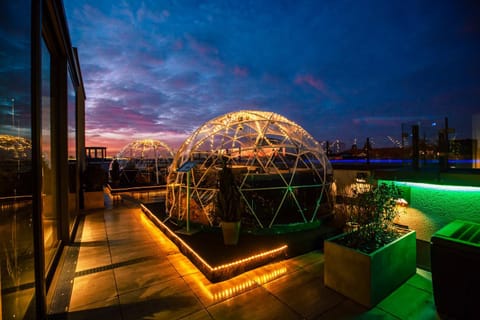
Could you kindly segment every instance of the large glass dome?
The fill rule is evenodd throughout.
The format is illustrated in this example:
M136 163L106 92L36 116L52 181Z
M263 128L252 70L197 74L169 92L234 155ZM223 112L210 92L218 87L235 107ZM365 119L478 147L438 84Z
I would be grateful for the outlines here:
M123 184L131 185L142 184L160 184L165 183L165 179L168 173L168 168L174 157L173 153L169 146L162 141L150 139L136 140L131 142L124 146L116 156L115 160L119 162L119 168ZM109 168L113 169L112 168L113 161Z
M183 144L175 155L168 178L167 193L167 209L169 218L180 222L186 220L188 207L190 222L216 226L221 220L216 204L219 174L225 161L233 171L240 196L239 206L242 213L242 226L254 228L271 228L276 226L315 222L322 216L331 212L330 188L332 180L332 170L331 165L320 145L310 134L297 124L278 114L271 112L244 110L223 115L209 121L196 130ZM183 164L196 163L190 173L180 172ZM190 194L190 205L187 206L187 194ZM189 182L187 186L187 174Z

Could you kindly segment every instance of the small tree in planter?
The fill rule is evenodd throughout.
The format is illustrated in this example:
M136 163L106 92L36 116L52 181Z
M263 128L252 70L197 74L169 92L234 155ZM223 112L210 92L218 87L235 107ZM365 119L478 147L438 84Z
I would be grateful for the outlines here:
M236 245L238 242L241 220L240 196L234 174L231 168L223 158L223 164L222 169L219 173L217 200L217 212L221 219L221 225L224 238L224 243L227 245Z
M395 201L401 196L399 189L394 185L381 184L377 185L371 184L361 192L354 190L353 195L344 206L347 219L354 227L349 231L325 241L324 245L325 263L325 285L368 307L372 307L389 294L416 272L416 236L415 231L398 228L393 222L399 212Z
M394 225L393 221L400 213L396 205L397 199L401 198L401 191L394 185L383 184L379 185L369 184L367 188L363 188L363 192L353 188L353 196L350 201L344 204L345 215L353 230L339 239L338 242L355 249L368 253L380 248L406 233Z

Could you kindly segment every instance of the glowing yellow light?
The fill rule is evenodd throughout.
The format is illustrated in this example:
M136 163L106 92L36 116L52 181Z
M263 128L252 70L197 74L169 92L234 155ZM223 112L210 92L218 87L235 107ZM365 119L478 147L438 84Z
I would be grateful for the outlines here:
M150 212L151 211L142 204L141 205L142 211L148 215L150 219L154 219L156 223L160 224L162 227L162 231L167 232L170 236L174 238L179 242L197 259L201 262L204 267L211 271L217 271L248 263L255 260L259 261L263 258L275 255L287 250L288 246L286 245L281 246L275 249L264 252L242 259L226 264L215 267L210 266L202 257L198 254L184 241L172 231L162 222L154 215Z
M223 290L219 292L213 293L212 294L213 299L216 301L228 298L240 293L244 292L251 288L255 286L264 284L279 277L287 272L287 267L282 267L269 273L256 277L254 281L250 279L241 283Z

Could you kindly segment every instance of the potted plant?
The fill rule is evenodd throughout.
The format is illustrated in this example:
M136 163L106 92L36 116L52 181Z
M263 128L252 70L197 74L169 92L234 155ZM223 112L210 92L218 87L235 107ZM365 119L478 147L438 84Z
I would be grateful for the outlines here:
M395 185L381 184L369 184L360 191L354 189L352 197L342 205L349 224L349 231L324 241L324 275L325 285L339 292L364 306L371 308L392 292L416 272L416 235L415 231L400 227L394 224L394 220L400 212L395 201L401 197L400 190Z
M217 207L217 213L221 220L220 223L222 230L225 245L237 245L240 231L241 221L240 195L232 168L227 163L227 161L223 160L221 169L219 172L218 180Z

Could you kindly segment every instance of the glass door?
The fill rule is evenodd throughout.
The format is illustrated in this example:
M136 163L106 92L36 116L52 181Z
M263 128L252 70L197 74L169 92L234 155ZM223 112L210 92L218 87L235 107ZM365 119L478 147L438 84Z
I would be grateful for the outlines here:
M45 267L46 274L55 254L56 250L59 244L58 229L57 196L58 193L56 180L57 176L55 150L55 137L53 115L54 98L52 82L53 84L52 60L51 53L43 37L41 50L42 60L42 85L41 124L42 184L42 214L44 241Z

